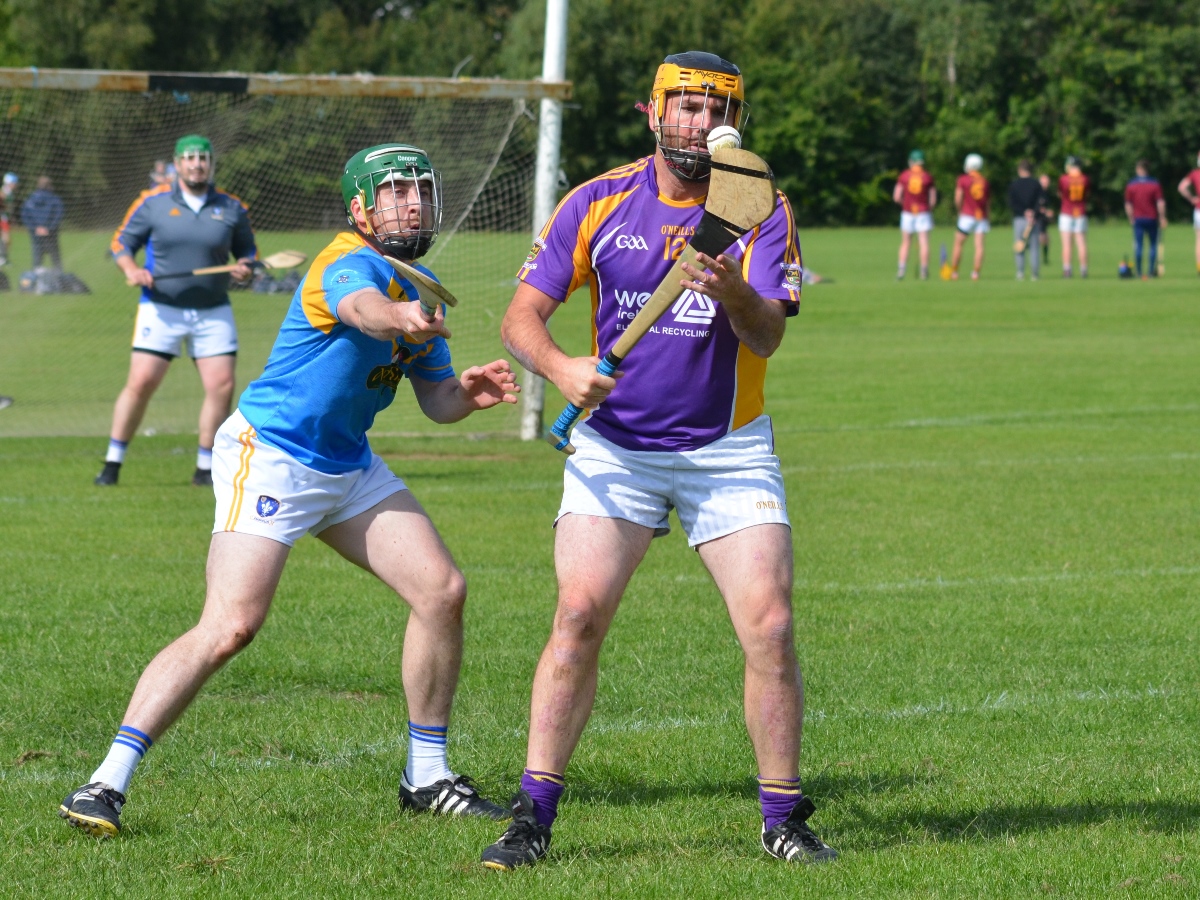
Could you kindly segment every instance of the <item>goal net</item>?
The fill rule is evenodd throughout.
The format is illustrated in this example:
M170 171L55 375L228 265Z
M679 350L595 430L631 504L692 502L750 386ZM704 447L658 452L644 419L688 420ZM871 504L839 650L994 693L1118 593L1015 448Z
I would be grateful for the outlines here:
M564 97L567 85L520 82L320 76L214 76L0 70L0 171L17 173L21 182L8 205L14 224L4 303L6 326L0 330L0 393L16 399L0 416L0 436L106 435L114 401L124 381L138 292L126 286L108 251L110 236L140 192L171 159L176 138L193 132L209 136L214 146L216 184L247 202L262 256L283 249L300 250L311 258L346 224L339 179L344 161L363 147L399 140L424 148L443 173L445 203L441 235L424 261L462 301L447 319L457 368L500 358L499 322L529 243L539 97ZM60 234L63 270L76 276L91 293L36 293L22 290L21 277L32 268L31 243L19 209L45 175L66 209ZM293 291L286 285L259 282L259 290L231 291L239 332L238 390L261 371ZM194 433L203 389L187 359L176 363L148 409L142 432ZM434 432L404 391L375 426L379 432ZM463 423L467 431L516 431L517 413L507 408Z

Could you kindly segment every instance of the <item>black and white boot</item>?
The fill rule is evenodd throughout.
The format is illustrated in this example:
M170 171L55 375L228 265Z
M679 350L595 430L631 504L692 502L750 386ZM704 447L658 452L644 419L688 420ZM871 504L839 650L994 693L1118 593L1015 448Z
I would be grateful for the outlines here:
M497 820L508 819L511 814L507 809L481 796L470 777L465 775L458 775L451 779L444 779L426 787L417 788L411 785L404 774L401 779L399 790L399 801L402 808L417 811L427 811L447 815L479 816Z
M809 798L801 797L786 820L777 824L768 831L764 820L762 832L762 845L771 856L791 862L814 864L835 860L839 853L820 839L807 825L807 820L815 811L815 806Z
M535 813L533 800L527 791L519 790L512 801L512 822L501 838L483 851L481 861L485 867L502 871L509 871L520 866L532 864L545 857L551 841L551 829L538 823Z
M114 837L121 831L119 819L120 812L126 800L123 794L100 781L86 785L69 794L61 803L59 813L72 827L76 827L95 837Z

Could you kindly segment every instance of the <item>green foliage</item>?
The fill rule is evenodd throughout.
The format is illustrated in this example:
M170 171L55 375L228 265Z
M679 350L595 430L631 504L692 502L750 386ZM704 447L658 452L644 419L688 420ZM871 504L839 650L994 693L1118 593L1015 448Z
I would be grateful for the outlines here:
M568 75L575 83L575 98L564 119L564 166L573 184L648 151L653 146L635 102L646 98L656 65L670 52L701 47L733 58L746 72L752 115L746 145L768 157L804 224L890 222L895 215L890 186L911 147L922 146L944 197L949 195L966 152L981 152L1000 195L1021 157L1054 174L1067 154L1079 155L1099 188L1094 211L1120 214L1122 189L1136 159L1145 157L1164 183L1175 217L1186 211L1173 189L1200 149L1200 0L842 0L698 0L682 6L658 0L574 0L570 9ZM10 0L0 7L0 60L12 64L216 71L374 72L400 74L535 77L541 73L544 0L118 0Z

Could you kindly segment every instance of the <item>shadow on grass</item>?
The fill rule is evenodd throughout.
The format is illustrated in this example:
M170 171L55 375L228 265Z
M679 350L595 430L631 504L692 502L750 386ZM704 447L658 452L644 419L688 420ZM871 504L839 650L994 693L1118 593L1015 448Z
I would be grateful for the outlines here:
M758 786L755 777L733 778L711 781L655 782L633 781L613 775L609 778L592 778L568 781L567 802L617 807L630 806L649 806L682 799L710 800L715 797L756 801ZM856 773L837 771L826 771L804 779L804 790L821 806L827 806L842 797L871 795L931 786L941 778L935 774L887 773Z
M849 821L842 825L842 832L861 830L870 835L858 848L873 849L915 842L955 842L998 839L1024 833L1100 825L1112 822L1156 832L1194 830L1200 823L1200 803L1174 800L1132 800L1121 803L1031 804L998 805L980 808L950 811L930 810L910 810L892 814L876 814L861 808L847 811Z

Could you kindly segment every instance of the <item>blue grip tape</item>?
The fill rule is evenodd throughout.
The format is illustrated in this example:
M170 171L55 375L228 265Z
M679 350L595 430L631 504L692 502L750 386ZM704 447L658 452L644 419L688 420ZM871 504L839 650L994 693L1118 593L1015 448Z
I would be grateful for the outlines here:
M569 442L570 430L583 412L582 408L569 403L552 425L550 432L560 439L555 449L562 450ZM621 360L612 359L607 354L597 366L597 372L605 376L612 376L617 370Z
M568 440L570 430L578 418L582 414L583 409L573 404L568 404L555 421L551 428L551 432L562 440L563 447Z

